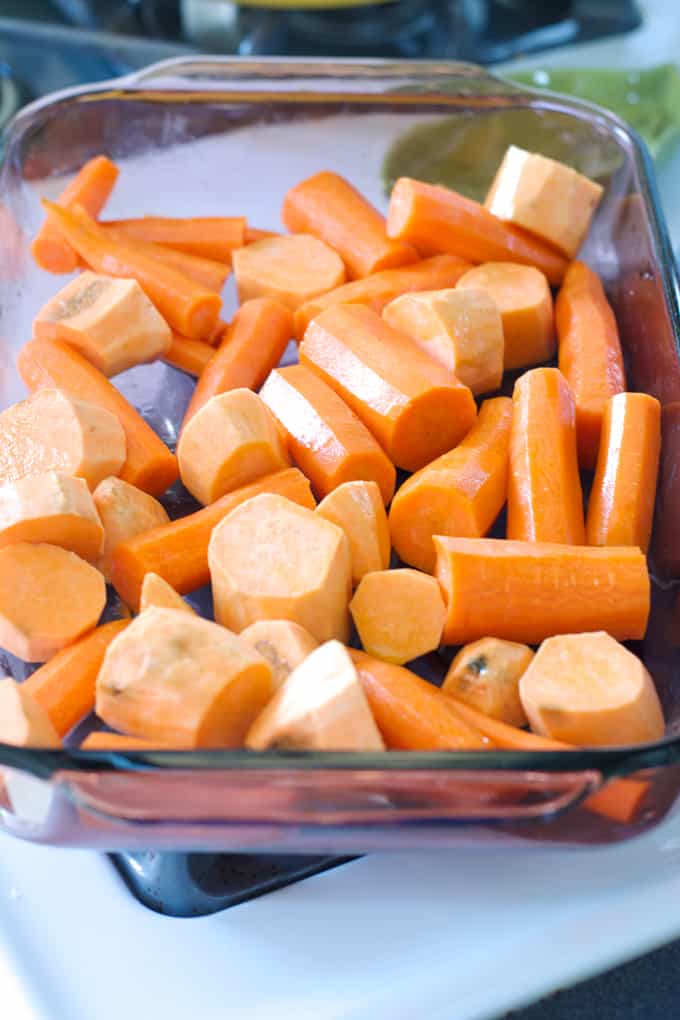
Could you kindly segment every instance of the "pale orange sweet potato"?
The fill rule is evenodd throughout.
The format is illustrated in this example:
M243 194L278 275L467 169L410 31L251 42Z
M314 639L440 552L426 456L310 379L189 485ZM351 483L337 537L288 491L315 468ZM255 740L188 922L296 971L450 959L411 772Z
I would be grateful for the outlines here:
M175 609L194 614L194 610L171 585L156 573L150 572L145 576L142 584L139 609L140 613L150 608L160 608Z
M308 234L295 234L266 238L236 250L233 254L232 261L240 302L260 297L269 297L278 301L294 312L303 303L340 285L345 282L345 268L341 258L332 248L321 240Z
M399 665L437 648L440 643L445 616L445 607L438 583L433 577L409 568L377 571L363 576L350 604L350 610L364 649L369 655Z
M47 714L25 689L24 685L16 682L7 676L0 679L0 742L27 747L56 748L61 747L61 741Z
M343 529L349 541L352 566L352 581L357 585L364 575L370 572L384 570L389 566L391 546L388 521L379 487L375 481L350 481L339 485L319 503L316 512Z
M104 528L104 539L99 566L107 580L110 576L113 552L119 544L147 531L169 523L169 518L163 506L154 497L119 478L109 477L100 482L92 496Z
M245 628L239 635L241 639L250 643L270 664L274 683L277 689L281 686L292 671L304 661L319 645L316 639L304 628L298 624L287 620L260 620Z
M534 654L529 645L488 637L464 646L454 658L442 686L442 690L491 717L513 726L525 726L527 721L519 695L519 681L531 662Z
M38 475L30 476L0 485L0 546L23 542L52 544L68 549L89 561L97 562L103 541L103 529L91 494L84 479L50 471Z

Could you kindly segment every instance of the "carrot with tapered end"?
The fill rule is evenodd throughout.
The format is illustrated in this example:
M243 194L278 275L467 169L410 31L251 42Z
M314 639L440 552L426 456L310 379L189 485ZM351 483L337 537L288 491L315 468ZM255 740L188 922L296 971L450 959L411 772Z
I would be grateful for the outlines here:
M604 630L619 640L640 639L645 635L650 606L650 583L644 555L635 547L596 547L513 541L483 538L473 539L434 536L437 557L435 570L448 604L443 640L447 644L463 644L492 634L500 638L533 644L557 634Z
M535 267L545 274L551 284L560 284L567 269L567 260L549 245L518 227L503 222L478 203L449 189L408 178L400 178L393 187L387 221L387 234L392 238L412 243L424 254L444 252L462 257L474 263L493 262L514 262Z
M588 509L587 524L587 542L592 545L637 545L643 552L647 551L652 528L661 438L661 411L658 399L643 393L622 393L614 396L607 404L604 412L599 456Z
M69 209L79 204L93 217L98 216L110 195L116 182L119 172L118 167L105 156L98 156L84 164L74 179L61 194L57 201L59 205ZM41 228L32 245L33 257L40 267L54 273L67 273L75 271L79 265L78 254L55 227L48 220Z
M272 371L261 391L261 396L285 432L289 450L294 460L309 478L317 494L323 498L343 483L360 480L376 482L379 487L383 502L388 504L394 492L396 473L393 465L367 428L334 390L303 365L291 365Z
M215 353L209 345L202 341L191 340L174 332L173 331L170 344L162 359L175 368L197 377L201 375Z
M599 277L584 263L576 261L570 265L558 294L555 306L559 367L570 385L575 401L579 459L580 466L591 469L595 467L599 448L602 420L606 404L611 397L625 390L625 373L617 323Z
M23 686L38 704L43 708L60 737L64 736L94 709L96 679L107 648L111 642L129 624L128 620L116 620L98 627L75 643L61 650L27 679Z
M134 246L137 251L148 255L173 268L198 284L220 293L231 271L228 263L186 252L160 244L148 241L134 240ZM126 232L111 225L100 224L112 240L129 244L130 239Z
M374 718L388 749L403 750L445 750L482 749L489 744L487 739L473 726L464 721L450 704L448 697L431 684L405 668L373 658L360 651L349 650Z
M200 409L212 397L236 388L258 389L281 358L288 342L292 338L293 324L290 311L280 303L270 298L257 298L243 303L200 377L184 416L183 428Z
M373 434L395 465L411 471L417 470L456 445L474 423L476 406L470 390L448 370L430 358L407 337L392 328L371 309L358 305L338 305L328 309L310 323L300 348L300 362L317 374L340 395Z
M113 228L121 235L133 242L148 242L165 246L190 254L229 264L232 251L243 246L245 242L246 221L244 217L201 217L175 218L152 216L145 216L140 218L110 221L102 226Z
M556 368L538 368L525 373L515 384L513 396L513 412L510 439L507 533L509 539L532 542L554 542L579 545L586 544L582 493L578 467L576 426L574 400L565 378Z
M363 304L379 314L387 304L401 295L412 292L452 288L471 267L470 262L451 255L439 255L416 262L401 268L384 270L367 277L345 284L300 306L294 315L295 337L299 342L303 339L305 331L311 320L327 308L337 304Z
M221 297L213 291L196 283L177 270L135 249L134 242L122 243L112 239L101 226L80 208L73 211L63 209L43 199L43 204L53 224L92 270L103 275L136 279L144 291L170 326L191 339L208 339L216 325L221 308Z
M386 233L385 219L348 181L339 175L328 171L323 171L301 182L286 193L281 215L285 226L293 232L314 234L337 251L345 263L350 278L361 278L381 270L401 266L417 260L417 253L410 244L389 239Z
M96 405L110 412L118 418L125 434L127 454L119 477L154 495L162 494L179 477L176 458L146 422L104 375L76 351L61 341L34 340L24 345L17 358L17 369L28 389L33 391L47 387L62 389L76 398Z
M235 251L232 260L238 295L241 302L259 297L271 297L294 311L301 305L317 296L345 283L345 267L337 252L315 236L304 234L270 238L266 238Z
M208 583L210 576L208 564L208 545L212 531L219 522L244 501L263 492L274 492L311 509L315 506L308 480L297 468L289 468L226 495L206 508L118 544L112 557L111 580L121 598L134 609L138 609L141 590L145 575L149 572L157 573L180 594L186 594Z
M389 518L392 543L403 562L432 573L435 561L434 535L458 535L466 537L480 537L486 534L503 507L507 489L509 434L512 417L512 403L509 398L499 397L484 402L474 425L458 445L408 478L398 490L391 504Z

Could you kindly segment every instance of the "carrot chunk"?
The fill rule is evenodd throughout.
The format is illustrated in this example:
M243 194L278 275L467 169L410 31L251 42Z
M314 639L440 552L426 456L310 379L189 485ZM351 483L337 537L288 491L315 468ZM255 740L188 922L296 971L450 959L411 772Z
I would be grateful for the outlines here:
M231 266L227 263L189 253L157 243L135 239L134 246L137 251L155 259L181 273L189 279L219 294L222 290L231 271ZM126 232L110 224L100 224L112 240L130 244L130 239Z
M127 752L157 750L178 750L189 749L175 744L169 744L161 741L129 736L105 731L96 731L89 734L77 748L82 751Z
M390 538L388 521L379 487L374 481L349 481L339 485L319 503L316 512L342 529L348 538L351 558L353 584L358 584L365 575L371 572L388 570L390 558Z
M233 251L245 243L246 221L244 217L203 217L175 218L152 216L145 216L140 218L110 221L101 225L105 228L112 228L131 242L148 242L179 250L188 254L228 264Z
M238 294L240 302L260 297L268 297L278 301L293 312L301 305L319 295L339 286L345 282L345 267L339 255L321 240L309 234L296 234L264 239L235 251L232 259Z
M194 376L201 376L214 354L212 348L204 342L187 339L172 331L170 344L163 357L166 362L174 367Z
M358 586L350 605L350 610L362 644L367 653L377 658L400 665L439 647L446 612L439 585L433 577L410 568L382 570L365 574Z
M152 529L168 523L169 519L164 507L152 496L119 478L109 477L100 482L93 495L95 505L104 530L104 539L98 566L106 578L110 581L113 552L120 543Z
M305 660L319 645L316 639L304 628L298 624L288 620L259 620L242 630L239 635L241 639L251 644L271 665L273 681L276 689L280 688L291 672Z
M86 560L96 562L99 556L103 540L103 529L91 494L84 479L51 471L27 477L0 485L0 547L21 542L52 544L70 550Z
M59 748L62 744L46 712L33 699L24 684L20 684L8 677L1 677L0 682L0 742L19 746L49 748Z
M528 723L519 694L519 681L534 657L534 653L527 645L491 637L487 637L463 647L453 660L442 685L442 691L455 697L489 716L514 726L523 726Z

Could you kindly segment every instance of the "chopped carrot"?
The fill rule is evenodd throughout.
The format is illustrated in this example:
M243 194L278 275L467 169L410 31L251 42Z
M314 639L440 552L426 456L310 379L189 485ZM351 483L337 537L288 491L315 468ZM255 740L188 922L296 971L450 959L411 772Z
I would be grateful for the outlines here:
M221 309L221 297L213 291L196 283L177 270L137 250L133 242L123 243L112 239L101 226L79 207L74 211L65 210L43 199L43 204L52 222L92 270L103 275L135 279L170 326L191 339L203 339L209 337L214 329Z
M189 748L179 747L175 744L169 744L161 741L129 736L105 731L96 731L89 734L79 746L78 750L85 751L96 751L118 753L155 750L183 750Z
M519 681L534 657L534 653L527 645L491 637L488 637L464 646L452 661L441 689L448 694L494 718L513 726L522 726L528 724L519 694Z
M70 644L96 625L106 603L106 585L100 572L70 551L48 544L17 543L0 549L0 646L25 661L34 662L45 661L62 648Z
M208 560L208 545L212 531L221 520L243 502L263 492L276 492L311 509L315 506L308 480L297 468L289 468L226 495L208 507L119 543L112 558L111 579L121 598L134 609L138 608L143 580L148 571L157 573L181 594L186 594L208 583L210 579Z
M387 234L392 238L412 243L423 254L447 253L459 256L474 263L494 261L514 262L535 267L545 274L551 284L560 284L567 269L567 260L549 245L520 228L503 222L478 203L446 188L403 177L396 182L392 191L387 221Z
M157 435L125 398L98 370L72 348L60 341L33 340L23 346L17 358L18 371L29 390L37 390L46 387L55 387L64 390L80 400L87 401L115 415L119 420L125 434L126 446L126 457L120 473L121 478L155 495L162 494L178 477L177 460ZM105 474L116 473L109 468Z
M183 428L196 412L212 397L230 390L243 387L256 390L262 385L269 373L279 362L292 335L292 319L289 310L272 298L259 298L244 303L239 309L199 379L184 417Z
M220 294L232 270L228 263L186 252L160 244L135 239L134 246L137 251L155 259L176 270L195 282ZM112 240L129 244L130 240L125 231L111 225L100 224Z
M59 205L69 209L80 204L92 217L97 217L111 194L119 173L118 167L105 156L98 156L85 163L74 179L61 194L57 201ZM78 254L63 237L61 233L47 219L34 240L31 248L34 259L40 267L54 273L67 273L75 271L79 266Z
M23 686L36 702L44 709L59 737L63 737L94 709L96 681L106 650L115 637L125 629L129 620L115 620L98 627L74 643L59 651L24 682Z
M244 217L206 217L172 218L152 216L145 216L140 218L111 221L102 225L106 228L111 227L132 242L149 242L169 247L193 255L228 264L234 250L243 246L245 239L246 221Z
M241 302L260 297L268 297L276 300L294 312L301 304L345 283L345 267L339 255L321 240L309 234L296 234L263 239L235 251L232 260L239 299Z
M578 545L585 544L583 501L577 455L577 437L574 400L568 385L560 371L554 368L537 368L526 373L516 381L513 396L513 412L510 436L510 454L508 495L507 538L530 542L553 542Z
M392 502L389 519L392 542L400 558L410 565L429 572L433 571L435 562L434 535L458 535L466 537L481 537L487 533L505 503L507 487L509 438L512 415L512 403L509 398L500 397L482 402L477 420L465 437L455 448L436 459L406 480L398 490Z
M471 392L446 369L431 359L404 335L393 329L370 309L359 305L338 305L328 309L310 323L300 348L300 361L317 374L342 397L373 434L396 466L415 471L456 445L474 423L476 408Z
M435 578L410 568L376 571L363 575L350 604L350 611L362 645L369 655L399 665L436 649L440 643L446 612L440 589Z
M555 355L556 339L552 296L546 276L536 268L509 262L488 262L470 270L461 277L456 287L463 290L485 291L495 304L501 317L504 340L504 369L509 370L538 364L549 360Z
M187 339L172 331L170 345L163 357L167 363L178 369L199 378L215 353L210 346L204 342Z
M582 262L575 262L570 265L558 294L555 309L558 340L559 367L567 379L575 399L579 458L581 467L593 469L596 463L600 440L602 419L607 402L614 394L625 391L625 372L616 320L598 276Z
M174 609L150 608L134 619L108 647L97 679L96 712L103 721L126 734L179 747L240 747L251 724L274 692L270 666L249 644L215 623Z
M151 495L119 478L110 477L103 480L97 487L93 495L95 505L104 529L104 539L98 566L108 581L111 577L112 557L115 549L122 542L168 523L169 519L165 508Z
M351 591L351 566L348 540L340 528L311 511L279 495L264 493L242 503L213 529L208 554L216 621L237 632L260 619L286 619L303 625L320 643L332 639L347 641L349 636L348 602Z
M84 400L75 399L59 389L45 388L0 413L0 482L12 482L28 475L54 470L84 478L90 488L94 488L102 477L120 472L126 460L126 438L120 421L110 410ZM53 381L46 378L45 382L48 387ZM18 363L23 364L21 352Z
M152 607L174 609L194 614L193 608L162 578L157 574L150 572L145 575L140 596L140 613Z
M443 637L444 643L461 644L493 634L500 638L533 644L557 634L605 630L618 640L640 639L645 635L650 605L650 585L645 556L635 547L594 547L488 539L471 539L434 536L437 553L436 572L448 603L448 614Z
M92 562L98 559L103 539L103 529L87 484L83 479L51 471L0 484L0 546L10 545L18 542L45 543L65 548Z
M300 306L294 315L295 337L300 342L311 320L327 308L337 304L363 304L379 314L387 304L402 294L419 291L436 290L454 287L458 280L471 266L469 262L451 255L441 255L425 259L397 269L387 269L364 278L343 285Z
M348 539L350 548L353 584L358 584L365 575L374 571L386 571L389 566L391 552L389 526L380 489L375 481L356 480L341 483L319 503L316 512L343 529Z
M318 641L304 628L298 624L288 620L259 620L242 630L239 637L250 644L270 663L274 685L278 689L294 669L302 663L319 645Z
M342 258L352 279L364 277L379 271L404 265L417 260L417 254L411 245L389 239L386 233L385 219L347 180L332 172L322 171L298 184L286 193L281 215L285 225L290 231L314 234L335 249Z
M637 545L643 552L647 552L651 533L657 482L661 436L661 411L658 399L643 393L620 393L611 398L604 411L599 455L589 503L587 521L587 542L592 545Z
M359 651L351 650L350 654L354 663L375 721L388 749L403 750L445 750L482 749L489 744L478 729L464 721L450 704L450 699L434 686L403 667L379 660Z
M279 236L281 235L276 232L252 227L246 225L244 240L244 244L248 245L264 239Z
M18 746L48 748L58 748L62 745L59 737L46 713L40 705L34 701L24 684L20 684L9 677L1 677L0 682L0 742Z
M317 494L323 498L343 483L358 480L373 481L379 485L383 502L388 504L394 492L396 473L393 465L366 427L335 391L304 365L292 365L272 371L261 392L261 397L273 413L285 433L290 453L295 461L309 478Z

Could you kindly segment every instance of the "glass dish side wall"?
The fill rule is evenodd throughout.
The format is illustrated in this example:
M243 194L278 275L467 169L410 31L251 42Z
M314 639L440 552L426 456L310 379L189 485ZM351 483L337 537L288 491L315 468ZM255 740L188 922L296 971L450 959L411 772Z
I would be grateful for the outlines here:
M328 165L346 175L380 207L386 207L384 178L407 172L447 180L462 174L469 187L484 189L510 141L557 155L606 180L606 194L583 256L605 279L621 325L631 388L652 391L671 409L680 399L680 363L677 356L678 304L670 254L644 156L635 139L616 120L580 104L531 96L467 66L204 60L171 63L92 90L67 93L34 106L20 116L8 138L0 186L3 243L0 253L0 342L4 405L24 395L12 361L30 332L33 314L61 283L32 265L28 243L41 220L40 195L55 196L82 161L105 150L124 170L106 216L174 211L178 215L242 211L259 227L277 229L281 194L294 182ZM8 766L2 823L17 835L46 842L106 847L237 848L346 852L389 846L445 845L473 839L544 838L604 842L626 837L656 822L678 791L678 742L671 740L652 748L539 755L508 752L364 755L308 755L229 752L121 755L69 752L57 754L0 747L0 762ZM159 365L128 371L115 380L171 445L192 383L169 368ZM643 654L657 679L673 734L680 724L680 689L674 633L674 593L659 586ZM634 825L615 822L587 813L577 804L605 778L646 769L650 786ZM679 575L680 556L656 542L653 562L664 583ZM667 469L661 511L667 522L673 520L678 500ZM664 453L669 465L675 460L672 444ZM661 521L656 535L672 531Z

